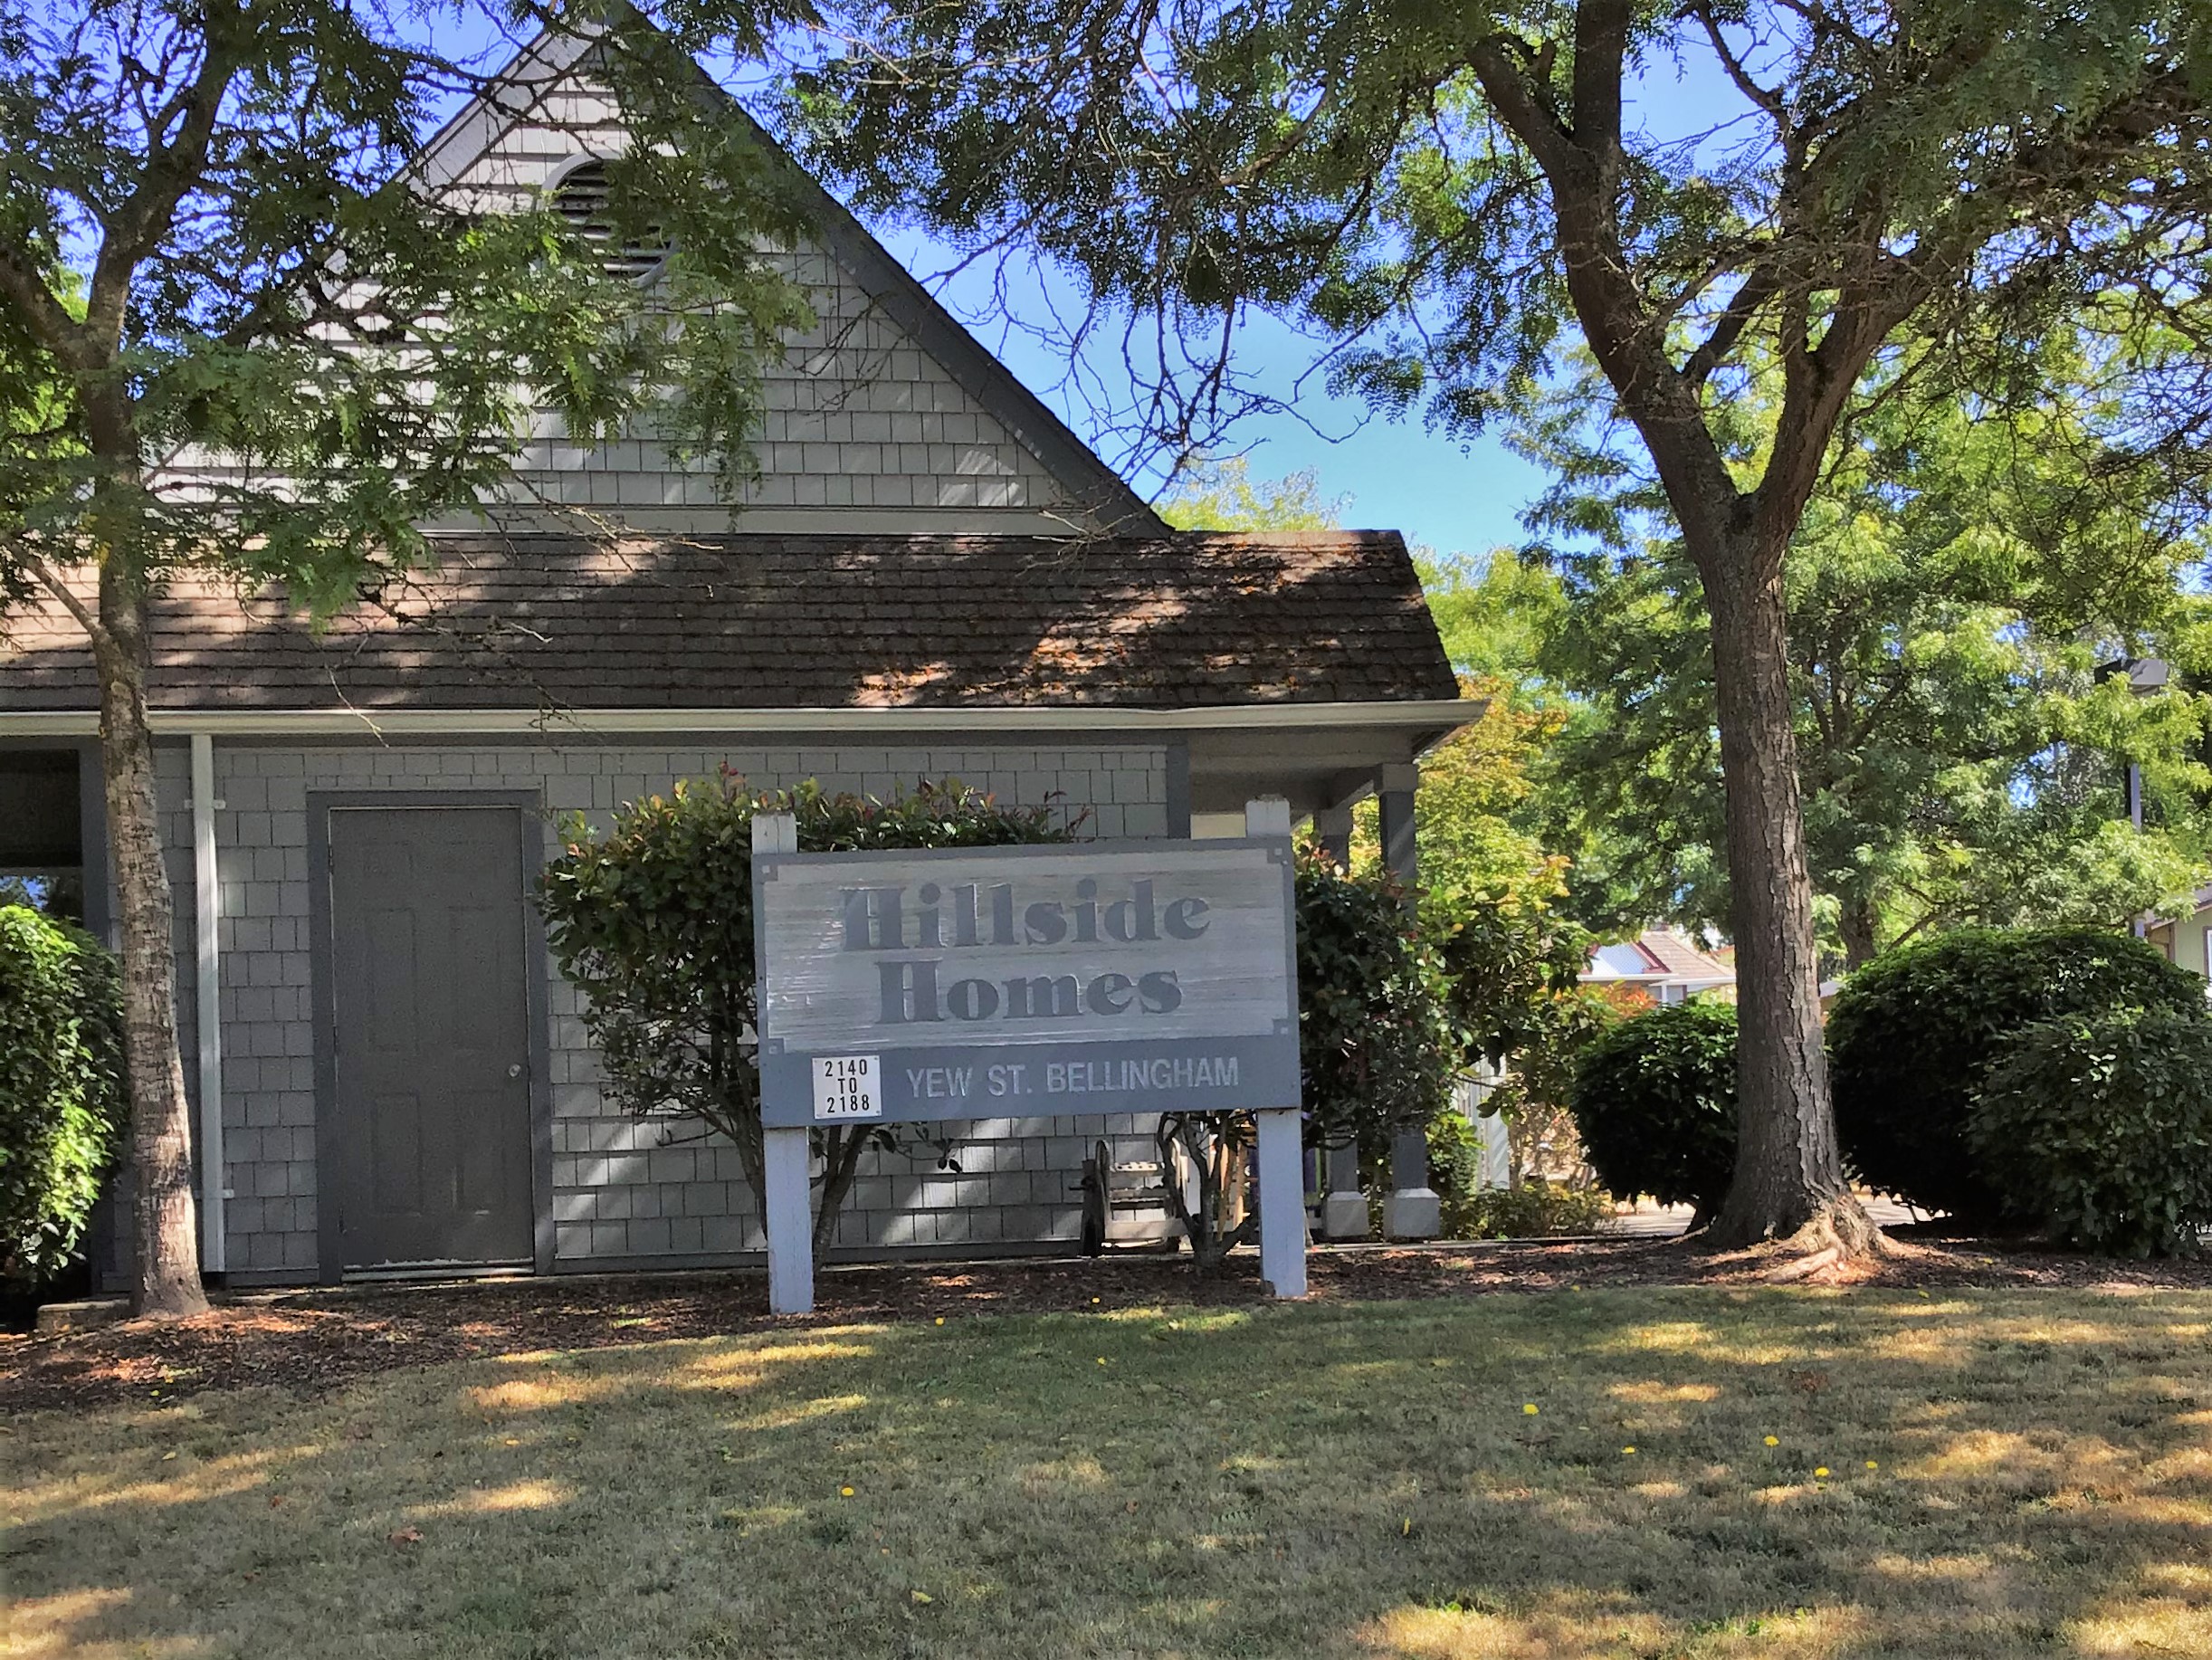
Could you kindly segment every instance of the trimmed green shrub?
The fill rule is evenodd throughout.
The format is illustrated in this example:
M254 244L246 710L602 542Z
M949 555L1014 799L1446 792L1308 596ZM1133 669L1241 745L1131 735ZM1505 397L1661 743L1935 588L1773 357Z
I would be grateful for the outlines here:
M1597 1035L1584 1051L1576 1070L1570 1104L1586 1156L1604 1187L1616 1196L1649 1194L1663 1204L1690 1203L1698 1212L1692 1226L1702 1224L1724 1197L1733 1172L1737 1141L1736 1008L1729 1003L1698 1001L1661 1007L1627 1019Z
M2135 1256L2201 1255L2201 1231L2212 1226L2212 1022L2200 1013L2155 1006L2049 1021L2025 1027L2004 1041L1969 1117L1967 1138L1984 1174L2005 1194L2011 1215L2040 1226L2059 1240L2091 1251Z
M1309 1138L1329 1147L1358 1141L1364 1157L1383 1158L1399 1131L1425 1126L1449 1109L1464 1048L1451 1012L1451 983L1436 949L1405 901L1405 888L1387 874L1346 874L1310 847L1300 849L1295 890L1302 1092Z
M1312 846L1298 849L1295 890L1301 1089L1308 1143L1325 1148L1355 1147L1377 1227L1384 1193L1389 1192L1393 1147L1399 1133L1416 1129L1430 1132L1433 1159L1435 1125L1464 1120L1450 1109L1464 1055L1464 1038L1451 1014L1451 984L1429 930L1407 902L1408 889L1387 872L1345 873Z
M2202 1016L2206 1004L2205 982L2139 940L2101 930L2069 928L2033 930L1963 930L1887 953L1854 974L1836 999L1828 1026L1831 1077L1839 1136L1845 1155L1861 1180L1925 1209L1945 1211L1969 1224L1993 1224L2007 1215L2003 1192L1979 1169L1968 1139L1969 1114L2003 1043L2015 1033L2038 1022L2150 1006Z
M547 865L539 898L554 957L562 973L585 994L584 1023L602 1057L608 1097L636 1117L689 1119L731 1139L755 1193L764 1190L758 1071L751 1032L756 1005L751 834L755 813L788 811L796 817L799 849L809 853L892 848L940 848L1066 842L1071 835L1046 807L1006 806L952 780L881 801L847 794L830 795L810 781L787 793L757 794L727 773L623 807L605 835L595 835L579 816L562 825L563 853ZM825 1161L814 1236L817 1253L828 1242L863 1150L892 1144L888 1126L855 1124L814 1128L813 1147Z
M33 1283L54 1275L74 1259L88 1217L119 1144L128 1112L119 972L114 959L89 933L24 906L0 907L0 1278Z

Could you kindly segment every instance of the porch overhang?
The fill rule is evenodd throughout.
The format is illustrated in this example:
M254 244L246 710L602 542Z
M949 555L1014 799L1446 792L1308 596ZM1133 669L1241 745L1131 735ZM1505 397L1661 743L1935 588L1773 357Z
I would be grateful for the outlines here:
M957 737L977 739L1158 739L1179 746L1188 757L1191 810L1203 813L1236 811L1255 796L1284 796L1301 816L1363 794L1378 768L1407 763L1483 711L1481 699L1325 702L1289 701L1153 709L1123 705L1006 705L602 709L453 708L152 709L148 720L157 738L206 737L227 742L481 742L558 745L566 739L604 742L614 738L726 739L744 736L897 743ZM90 710L0 710L0 739L88 738L97 734L99 716Z

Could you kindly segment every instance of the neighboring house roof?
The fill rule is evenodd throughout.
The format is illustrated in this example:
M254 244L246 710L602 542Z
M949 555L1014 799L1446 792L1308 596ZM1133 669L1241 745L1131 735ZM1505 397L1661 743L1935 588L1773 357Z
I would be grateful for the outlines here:
M1733 985L1737 978L1733 968L1704 951L1674 930L1646 930L1632 941L1593 949L1589 968L1580 977L1586 983L1629 984L1653 987L1677 986L1692 991Z
M1092 539L733 535L682 539L453 536L437 539L443 563L345 611L316 635L273 589L244 596L203 583L182 584L155 603L148 704L154 710L728 709L1080 704L1152 708L1453 699L1458 692L1402 539L1395 533ZM95 709L93 668L81 632L53 606L14 619L0 646L0 712Z

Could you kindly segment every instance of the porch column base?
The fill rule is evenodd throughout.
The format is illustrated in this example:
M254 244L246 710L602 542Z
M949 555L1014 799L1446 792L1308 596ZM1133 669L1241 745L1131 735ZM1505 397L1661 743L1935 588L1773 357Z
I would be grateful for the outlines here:
M1360 1187L1357 1148L1348 1145L1322 1150L1324 1198L1321 1207L1321 1230L1325 1237L1337 1241L1364 1239L1371 1234L1368 1200Z
M1385 1234L1392 1239L1423 1239L1435 1237L1441 1231L1441 1198L1428 1185L1426 1135L1417 1129L1400 1133L1392 1150L1393 1191L1385 1202Z
M1441 1232L1441 1197L1433 1189L1424 1188L1395 1190L1384 1202L1384 1224L1387 1236L1399 1240L1435 1239Z

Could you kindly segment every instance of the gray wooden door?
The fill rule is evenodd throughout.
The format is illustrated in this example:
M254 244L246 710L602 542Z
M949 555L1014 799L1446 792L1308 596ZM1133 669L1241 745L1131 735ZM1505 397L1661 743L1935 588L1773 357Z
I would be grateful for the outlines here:
M342 1266L528 1262L532 1253L530 1098L521 814L512 807L332 808L329 822L335 1156L319 1159L326 1202L337 1203Z

